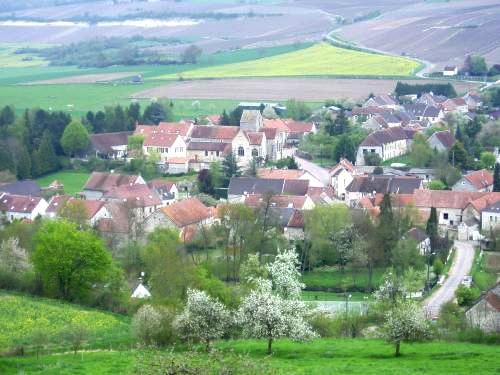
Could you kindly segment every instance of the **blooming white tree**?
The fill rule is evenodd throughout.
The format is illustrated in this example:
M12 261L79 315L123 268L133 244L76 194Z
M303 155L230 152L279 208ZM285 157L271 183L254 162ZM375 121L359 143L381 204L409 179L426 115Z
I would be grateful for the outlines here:
M429 338L430 334L430 326L428 320L426 320L423 310L416 302L409 300L404 300L399 302L391 309L386 313L384 326L383 327L384 336L388 342L394 343L395 347L395 356L400 356L400 348L401 342L410 342L423 340Z
M189 289L187 293L187 302L184 310L175 320L174 325L182 336L187 339L196 339L205 343L207 352L209 351L211 341L220 338L225 334L226 330L230 323L231 316L223 304L217 299L211 297L203 291L193 289Z
M274 340L281 337L287 337L300 342L317 336L305 319L308 312L305 304L300 299L300 293L304 286L299 279L300 275L297 270L298 258L295 252L287 250L278 254L274 262L267 267L272 280L260 279L255 280L256 289L251 291L244 299L240 307L239 314L245 336L255 338L266 338L268 343L268 354L272 354L272 345Z
M162 328L162 317L160 312L156 310L153 306L149 305L143 305L136 313L133 318L132 323L133 331L136 337L143 343L147 345L155 344L156 340L155 339L159 332Z
M11 237L6 240L3 240L0 245L0 267L6 271L15 273L20 272L27 271L33 267L29 261L29 257L25 249L22 248L19 244L19 239L15 237Z

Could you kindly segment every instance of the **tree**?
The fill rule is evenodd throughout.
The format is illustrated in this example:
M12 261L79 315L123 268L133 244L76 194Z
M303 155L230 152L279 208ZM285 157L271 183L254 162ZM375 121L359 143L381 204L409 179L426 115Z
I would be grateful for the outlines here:
M266 105L263 111L262 112L262 116L267 119L276 119L279 117L274 109L271 105Z
M78 350L80 350L88 336L88 330L85 326L75 323L68 326L64 332L64 337L66 341L70 343L71 348L76 356Z
M335 148L335 159L337 162L341 160L339 159L345 158L353 162L355 161L356 157L356 147L353 142L351 138L346 134L342 134L340 137L338 142Z
M306 103L293 99L291 99L286 102L287 116L297 121L301 121L306 120L312 115L312 111Z
M378 228L379 235L378 236L381 242L381 246L384 248L386 255L386 259L388 259L392 250L395 246L398 239L398 231L396 230L394 212L393 214L391 199L389 194L384 194L380 207L379 223Z
M231 125L231 120L225 109L224 109L220 117L219 124L220 125L227 126Z
M431 250L435 252L437 250L436 247L438 238L439 240L438 227L438 222L437 211L435 207L431 207L430 217L429 218L426 225L426 232L429 237L431 244Z
M30 178L32 174L32 170L31 159L30 155L27 149L23 144L20 149L17 163L17 167L16 169L18 178L22 180Z
M63 135L61 139L61 144L65 153L69 156L73 157L76 154L86 151L90 141L90 138L87 130L80 122L72 121L65 129Z
M106 281L107 272L112 265L111 255L105 248L101 240L92 232L79 230L76 225L63 220L44 222L36 236L36 248L32 258L36 271L42 280L44 290L48 295L62 298L71 301L85 301L95 284Z
M444 190L446 189L446 185L440 180L433 180L429 183L428 188L431 190Z
M185 49L181 55L181 62L184 64L196 64L198 60L202 53L202 49L195 45L191 45Z
M201 193L212 195L214 194L214 187L210 170L206 169L202 169L198 174L197 181L198 191Z
M480 157L481 163L483 168L488 169L493 169L496 163L496 156L491 152L482 152Z
M62 208L60 213L60 217L70 222L75 224L78 228L82 228L86 226L88 221L89 217L85 203L82 200L72 199L66 202Z
M332 121L330 117L327 118L327 122L325 128L328 134L332 136L337 135L341 135L347 133L349 129L349 120L345 114L345 110L341 110L339 114L336 116L335 120Z
M413 166L418 167L427 167L432 159L433 152L426 139L424 135L417 133L414 138L411 148L410 157Z
M228 186L229 182L232 177L238 177L241 175L240 168L238 165L237 159L234 153L232 152L231 152L227 154L222 163L222 168L225 180L225 185Z
M255 156L250 162L248 167L246 171L245 170L245 175L251 177L257 177L257 174L259 166L259 162L257 158Z
M4 106L0 112L0 128L6 125L8 125L14 123L15 119L15 112L11 106Z
M134 151L136 156L138 155L142 155L143 149L144 140L144 136L142 135L132 135L128 137L128 150L130 151Z
M47 129L43 134L39 148L36 153L33 157L36 161L37 168L36 169L38 175L46 174L54 171L59 168L59 163L53 147L51 136Z
M458 305L461 306L471 306L479 297L481 293L478 289L474 287L470 288L464 285L460 285L456 291L455 293L457 300Z
M495 165L494 172L494 176L493 191L496 192L500 192L500 163L496 163Z
M3 240L0 245L0 271L6 272L14 274L18 274L22 273L31 269L33 267L29 261L29 257L25 249L21 247L19 243L19 239L15 237L11 237L6 240Z
M142 119L143 124L152 124L157 125L161 122L167 121L173 121L174 119L172 111L169 106L165 106L158 102L154 102L145 108Z
M187 301L184 310L176 319L174 324L181 335L186 339L194 339L199 340L205 343L207 353L210 349L210 343L214 340L221 338L225 333L230 322L230 317L229 313L223 304L217 299L211 297L203 291L192 289L188 289L187 294Z
M391 255L391 263L396 273L401 276L411 267L417 269L421 269L423 264L423 259L419 252L416 242L412 239L400 239L392 250Z
M379 154L374 152L370 152L365 154L364 155L364 160L366 165L371 166L377 166L381 165L382 161L382 160Z
M470 65L468 71L471 75L476 76L482 76L487 74L488 70L486 62L484 58L484 57L476 55L466 57L469 61L468 65Z
M461 143L457 141L451 148L448 152L448 157L453 166L457 166L458 168L463 169L467 168L469 164L469 157L462 143Z
M173 313L167 308L160 306L152 306L147 304L142 306L141 306L132 319L132 329L135 336L142 344L160 346L168 344L172 342L174 338L174 334L172 324L174 317Z
M436 258L433 263L433 270L436 275L439 276L443 273L444 267L443 263L440 258Z
M383 327L384 335L387 341L393 343L395 346L395 356L400 357L400 347L402 342L409 342L425 340L430 337L430 327L428 322L425 318L424 314L420 306L415 302L407 300L397 302L396 306L389 310L385 316L385 322Z
M244 335L253 338L265 338L268 342L267 348L268 354L272 354L272 345L274 340L281 337L288 337L294 340L301 341L311 339L316 335L305 319L307 312L306 304L301 300L300 294L304 286L300 281L300 274L297 270L298 258L294 251L287 250L278 254L274 262L267 267L271 277L270 280L260 278L254 281L258 287L243 299L239 312Z

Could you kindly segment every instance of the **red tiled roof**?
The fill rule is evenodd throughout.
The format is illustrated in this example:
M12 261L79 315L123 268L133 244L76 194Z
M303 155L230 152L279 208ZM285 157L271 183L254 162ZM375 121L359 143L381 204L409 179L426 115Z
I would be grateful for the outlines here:
M434 135L441 143L444 147L448 148L448 149L452 147L455 142L455 138L451 132L449 131L441 131L434 133Z
M292 120L285 120L285 123L291 133L309 133L313 131L313 123L301 122L296 121Z
M206 119L210 121L212 124L217 125L218 125L221 119L221 116L219 115L208 115L210 116L206 116Z
M489 206L490 206L500 201L500 192L491 192L489 193L483 193L481 194L485 194L479 198L475 199L469 203L475 208L477 212L481 212Z
M139 177L135 175L125 175L113 173L96 172L92 172L84 188L86 190L92 190L104 192L110 190L115 187L123 185L133 184Z
M485 195L486 193L469 192L451 191L425 190L415 190L414 194L415 204L416 208L429 208L433 207L440 208L448 208L463 209L471 202Z
M287 133L289 130L285 122L281 119L264 119L264 128L273 128L278 130L279 131Z
M486 299L487 303L499 312L500 312L500 296L499 296L492 291L491 291L487 293Z
M227 141L231 142L237 135L241 128L235 126L199 125L195 125L192 130L191 137L193 139L211 139L223 141Z
M273 140L276 138L277 130L276 128L261 128L260 131L264 133L265 133L267 141L268 140Z
M133 185L124 185L114 188L104 194L105 198L109 198L119 200L125 202L133 207L140 207L159 206L162 202L160 198L157 193L151 190L147 185L143 184L137 184Z
M174 203L161 209L162 211L177 227L182 228L189 225L198 223L211 217L211 210L207 207L199 200L196 198L190 198L185 200Z
M232 149L232 145L231 143L219 142L189 142L187 149L189 151L217 151L221 152L225 154L230 153Z
M483 169L484 170L475 171L468 174L463 177L468 181L477 189L483 189L493 185L493 175L489 172L487 170Z
M25 213L31 213L35 209L42 199L41 197L26 196L16 195L6 193L1 197L0 202L0 211L8 212Z
M129 209L121 202L108 202L104 205L109 212L112 218L106 218L99 220L97 228L100 232L105 233L117 233L128 234L130 231L129 219L130 221Z
M169 191L177 184L174 182L166 181L161 179L155 179L150 181L146 184L152 189L160 189L165 191Z
M293 214L288 223L287 227L294 228L298 228L303 229L305 226L305 220L303 212L299 210L295 210Z
M303 170L285 169L274 169L262 168L257 171L257 175L259 178L274 179L300 179L301 176L303 176L305 172Z
M135 134L138 135L145 135L145 136L153 134L176 134L184 137L187 136L191 127L191 124L183 122L177 123L172 123L162 122L158 125L139 125L136 127Z
M58 195L52 197L46 210L46 213L52 213L57 214L59 213L61 209L71 197L72 196L66 195Z
M248 140L250 145L258 145L260 146L262 144L264 133L258 132L245 132L245 134Z
M353 171L354 173L354 167L352 163L348 160L344 158L342 158L337 165L332 168L329 173L332 176L336 175L340 170L344 169L352 173Z

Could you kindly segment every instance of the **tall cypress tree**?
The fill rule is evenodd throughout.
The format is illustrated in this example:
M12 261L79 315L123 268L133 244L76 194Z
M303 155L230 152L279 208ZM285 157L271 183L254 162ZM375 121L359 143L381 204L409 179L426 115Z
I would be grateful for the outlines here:
M22 146L18 157L17 166L16 171L17 169L17 177L22 180L23 179L27 179L31 177L32 168L31 163L31 158L29 153L26 147Z
M59 165L57 157L54 151L52 140L49 132L45 131L43 134L38 151L38 158L39 174L42 175L47 173L52 172L58 169Z
M426 232L429 236L431 243L431 248L434 252L436 249L436 241L438 237L438 224L437 211L435 207L431 208L430 216L427 222L426 227Z
M500 163L496 163L495 165L494 172L494 176L493 191L496 192L500 192Z
M390 259L391 254L397 243L399 229L395 227L395 223L390 196L389 194L385 194L383 198L382 202L380 206L380 211L378 231L380 242L384 252L386 261Z

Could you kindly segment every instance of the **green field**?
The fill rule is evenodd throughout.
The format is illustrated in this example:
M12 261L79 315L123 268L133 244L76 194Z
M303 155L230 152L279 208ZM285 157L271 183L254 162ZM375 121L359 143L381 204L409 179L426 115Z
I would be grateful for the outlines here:
M51 184L55 180L57 180L64 185L64 190L66 194L74 195L79 192L81 192L90 175L90 174L85 172L65 171L61 171L41 177L37 179L38 184L42 187L46 187Z
M345 301L345 293L339 293L316 291L302 291L302 299L305 301ZM363 302L367 300L372 300L373 298L372 294L357 292L349 292L350 298L349 300L355 302Z
M240 354L263 367L262 374L383 374L387 375L416 374L485 374L497 374L500 369L500 360L498 356L498 347L465 343L442 343L438 342L417 344L402 344L402 357L394 358L392 346L377 340L347 339L343 340L333 339L320 339L307 343L293 343L286 340L279 340L274 345L274 354L270 357L265 354L266 345L265 341L234 341L222 342L216 345L226 359ZM134 372L135 358L138 353L134 351L107 351L105 352L91 352L75 355L71 354L44 356L38 360L33 357L0 359L0 374L18 374L23 373L48 375L53 374L128 374ZM197 357L201 363L206 355L202 353ZM179 352L178 356L183 359L183 353Z
M187 79L206 78L251 77L307 76L408 76L413 75L420 65L418 62L405 58L384 55L339 48L326 43L322 43L297 51L283 54L258 60L193 70L182 73L182 77ZM159 78L166 79L175 79L177 75L166 75Z
M0 68L25 67L32 67L41 65L46 64L46 61L43 59L34 55L28 54L18 54L14 53L20 48L27 47L29 46L25 44L20 44L0 43Z
M88 332L88 347L103 347L108 348L112 345L130 344L130 320L125 317L101 311L83 308L79 306L52 300L23 296L0 293L0 351L5 351L15 346L24 346L26 351L31 352L32 336L38 330L42 330L46 335L49 349L56 350L61 347L61 341L65 331L72 325L84 326ZM67 345L62 347L67 348Z
M363 291L367 289L368 285L368 275L366 269L361 269L354 273L349 270L345 271L344 279L342 279L340 271L336 269L328 270L321 270L303 273L302 281L307 285L307 289L327 291L330 289L336 289L341 290L345 287L349 291ZM376 268L373 273L373 287L376 288L380 283L385 272L385 269L381 268Z

